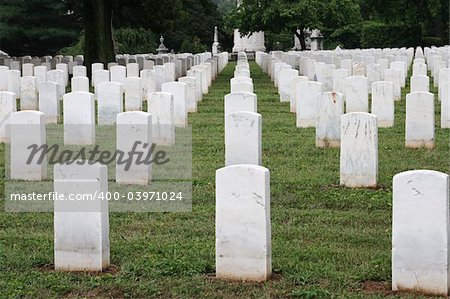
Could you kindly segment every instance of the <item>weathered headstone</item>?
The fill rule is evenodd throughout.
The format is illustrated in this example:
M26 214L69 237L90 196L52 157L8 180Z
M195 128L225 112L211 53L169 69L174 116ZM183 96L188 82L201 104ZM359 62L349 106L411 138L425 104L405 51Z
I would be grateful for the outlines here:
M89 79L86 77L75 77L75 76L71 78L71 92L81 91L88 92L89 92Z
M10 168L10 179L15 180L40 181L47 178L47 162L46 158L41 161L35 157L32 161L28 161L30 157L31 151L30 146L36 145L38 148L46 143L46 130L44 116L43 112L33 111L22 111L18 112L14 112L10 114Z
M216 278L236 280L263 281L270 277L272 272L271 259L271 233L270 210L270 173L268 169L257 165L234 165L217 170L216 175Z
M318 96L317 101L317 112L318 110L316 121L316 147L340 147L341 127L340 123L341 119L341 116L344 112L344 103L342 94L333 92L325 92Z
M372 82L372 93L371 110L372 114L377 115L378 119L378 127L392 127L394 123L395 106L394 105L394 83L387 81Z
M376 187L378 174L378 133L377 116L372 114L361 112L353 112L341 116L340 174L340 184L347 187Z
M117 114L123 112L123 88L122 84L115 82L104 82L97 85L96 92L98 103L98 125L110 125L115 124Z
M54 82L42 82L39 87L39 111L44 112L45 116L46 123L52 123L56 124L59 119L59 110L60 105L59 100L59 85Z
M317 82L313 81L306 81L304 82L299 82L297 85L297 97L296 101L297 105L296 112L296 124L298 128L302 128L315 127L318 110L318 98L322 92L322 83Z
M175 144L174 108L173 97L172 93L160 92L149 93L149 98L148 111L152 116L152 132L153 142L158 145L171 145Z
M123 88L124 86L125 98L125 111L138 111L142 109L142 97L143 99L142 92L142 87L141 78L137 77L127 77L124 81Z
M146 156L152 146L152 116L148 113L140 111L132 111L117 114L117 129L116 146L117 150L127 153L131 152L134 150L143 152ZM131 159L131 162L127 161L126 163L116 163L116 183L121 184L147 185L151 179L151 164L143 163L144 158L134 155L135 156L130 155L124 159Z
M187 113L188 115L187 106L187 101L186 96L187 98L186 84L179 82L168 82L163 84L161 88L162 92L167 92L173 94L174 110L174 124L178 127L186 127L188 123L187 122Z
M238 111L226 115L225 128L225 165L251 164L262 165L262 118L260 114L246 111Z
M196 78L194 77L179 77L178 81L186 84L187 107L188 112L197 112L196 89L195 91L196 85Z
M3 143L8 141L6 131L7 127L10 123L10 117L11 113L16 112L16 96L14 93L6 91L0 91L0 143Z
M54 207L54 243L55 271L101 271L106 269L110 264L109 219L108 200L104 200L108 191L107 166L96 163L92 165L73 163L69 165L59 164L54 166L54 192L63 196L65 200L56 200ZM91 198L93 200L69 200L77 196ZM103 194L103 198L99 194Z
M433 295L448 296L450 287L449 266L449 220L448 216L449 204L449 176L444 173L428 170L416 170L400 173L394 176L393 183L393 216L392 239L392 291L413 291Z
M427 92L415 92L406 95L406 147L411 148L418 148L422 147L429 148L434 148L434 94Z
M36 77L30 76L25 76L20 78L20 109L23 110L38 110L38 99L37 88Z
M346 78L345 95L346 111L347 113L354 112L368 112L368 89L367 84L368 86L368 81L366 77L360 76L354 76Z
M72 92L64 95L63 102L64 133L64 144L73 145L84 145L95 144L95 117L94 94L85 92Z

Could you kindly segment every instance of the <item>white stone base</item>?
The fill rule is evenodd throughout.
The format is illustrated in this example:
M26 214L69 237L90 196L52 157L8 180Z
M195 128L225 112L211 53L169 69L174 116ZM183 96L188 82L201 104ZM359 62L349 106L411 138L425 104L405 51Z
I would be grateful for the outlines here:
M264 43L265 40L263 31L255 32L245 37L241 37L238 29L234 29L234 45L232 50L234 53L241 52L254 52L261 51L265 52L266 50Z

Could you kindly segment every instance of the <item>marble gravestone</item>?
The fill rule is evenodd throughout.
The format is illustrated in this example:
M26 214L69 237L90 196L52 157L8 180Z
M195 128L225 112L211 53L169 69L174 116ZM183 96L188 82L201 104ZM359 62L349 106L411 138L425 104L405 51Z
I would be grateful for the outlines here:
M173 97L172 93L160 92L149 93L149 98L148 111L152 116L152 134L153 142L158 145L166 145L170 146L175 144L175 137L174 114L174 106Z
M394 175L393 183L392 255L392 291L413 291L431 295L448 297L450 288L449 241L449 176L444 173L428 170L413 170Z
M54 167L54 192L63 195L68 200L71 193L76 196L90 196L94 199L81 201L61 200L55 201L54 208L54 257L55 271L92 271L96 272L105 270L110 265L109 220L108 201L93 195L108 192L108 185L107 166L96 163L92 165L72 163L68 165L58 164Z
M322 83L317 82L313 81L306 81L304 82L299 82L297 85L297 98L296 100L297 104L296 113L296 127L301 128L315 127L316 123L316 119L318 110L318 98L322 92Z
M392 127L394 124L394 116L395 112L394 97L394 83L387 81L380 81L372 83L372 95L371 110L372 114L377 115L378 119L378 126L386 128L387 127Z
M225 128L225 165L249 164L262 165L262 116L258 113L246 111L237 111L226 115Z
M415 92L406 95L406 140L405 145L409 148L418 148L422 147L429 148L434 148L434 94L427 92Z
M64 95L63 102L64 130L64 145L86 145L95 144L95 117L94 94L85 92L73 92Z
M126 153L131 152L135 147L135 150L143 152L145 156L149 152L152 142L152 116L148 113L140 111L130 111L117 114L117 126L116 149ZM151 179L151 164L144 163L140 164L137 163L138 156L133 156L131 163L122 164L116 163L116 181L118 184L135 185L147 185ZM129 165L129 169L125 168Z
M270 210L270 173L268 169L257 165L234 165L219 169L216 173L216 278L241 281L266 281L272 274L271 258L271 233Z
M46 144L46 129L44 115L42 112L36 111L22 111L18 112L14 112L10 114L10 180L40 181L47 178L47 160L39 161L36 157L28 164L28 160L30 157L30 146L35 145L39 147Z
M378 174L378 133L377 116L372 114L361 112L353 112L341 116L340 173L340 184L347 187L357 188L358 187L376 187Z
M317 101L317 111L318 111L316 119L316 147L340 147L341 129L341 116L344 112L344 103L342 94L333 92L325 92L318 96Z

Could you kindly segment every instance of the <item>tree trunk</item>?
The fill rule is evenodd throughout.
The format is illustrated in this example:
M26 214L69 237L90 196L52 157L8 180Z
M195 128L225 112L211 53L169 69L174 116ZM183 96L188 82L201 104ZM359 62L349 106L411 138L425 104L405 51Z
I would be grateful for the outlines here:
M91 64L93 63L100 62L106 64L115 60L114 44L112 34L112 0L83 0L84 35L84 58L85 66L87 67L89 77L91 74Z
M299 33L296 29L295 34L298 39L299 39L301 47L301 51L307 50L306 49L306 45L304 31L304 27L302 26L298 28L300 32Z

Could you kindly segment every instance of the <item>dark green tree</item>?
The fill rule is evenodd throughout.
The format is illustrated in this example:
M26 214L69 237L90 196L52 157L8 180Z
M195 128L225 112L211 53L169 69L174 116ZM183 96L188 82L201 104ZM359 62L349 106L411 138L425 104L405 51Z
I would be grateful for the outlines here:
M0 49L14 56L30 55L34 56L49 55L55 54L59 49L76 41L79 35L81 25L76 15L65 7L65 3L60 0L2 0L0 3Z
M321 0L242 0L241 4L229 15L229 26L233 26L240 29L240 33L244 35L262 30L278 33L285 31L289 31L296 35L300 41L302 49L306 49L305 38L303 32L305 28L315 28L322 29L331 26L333 27L342 26L360 21L359 4L351 0L333 0L329 1Z

